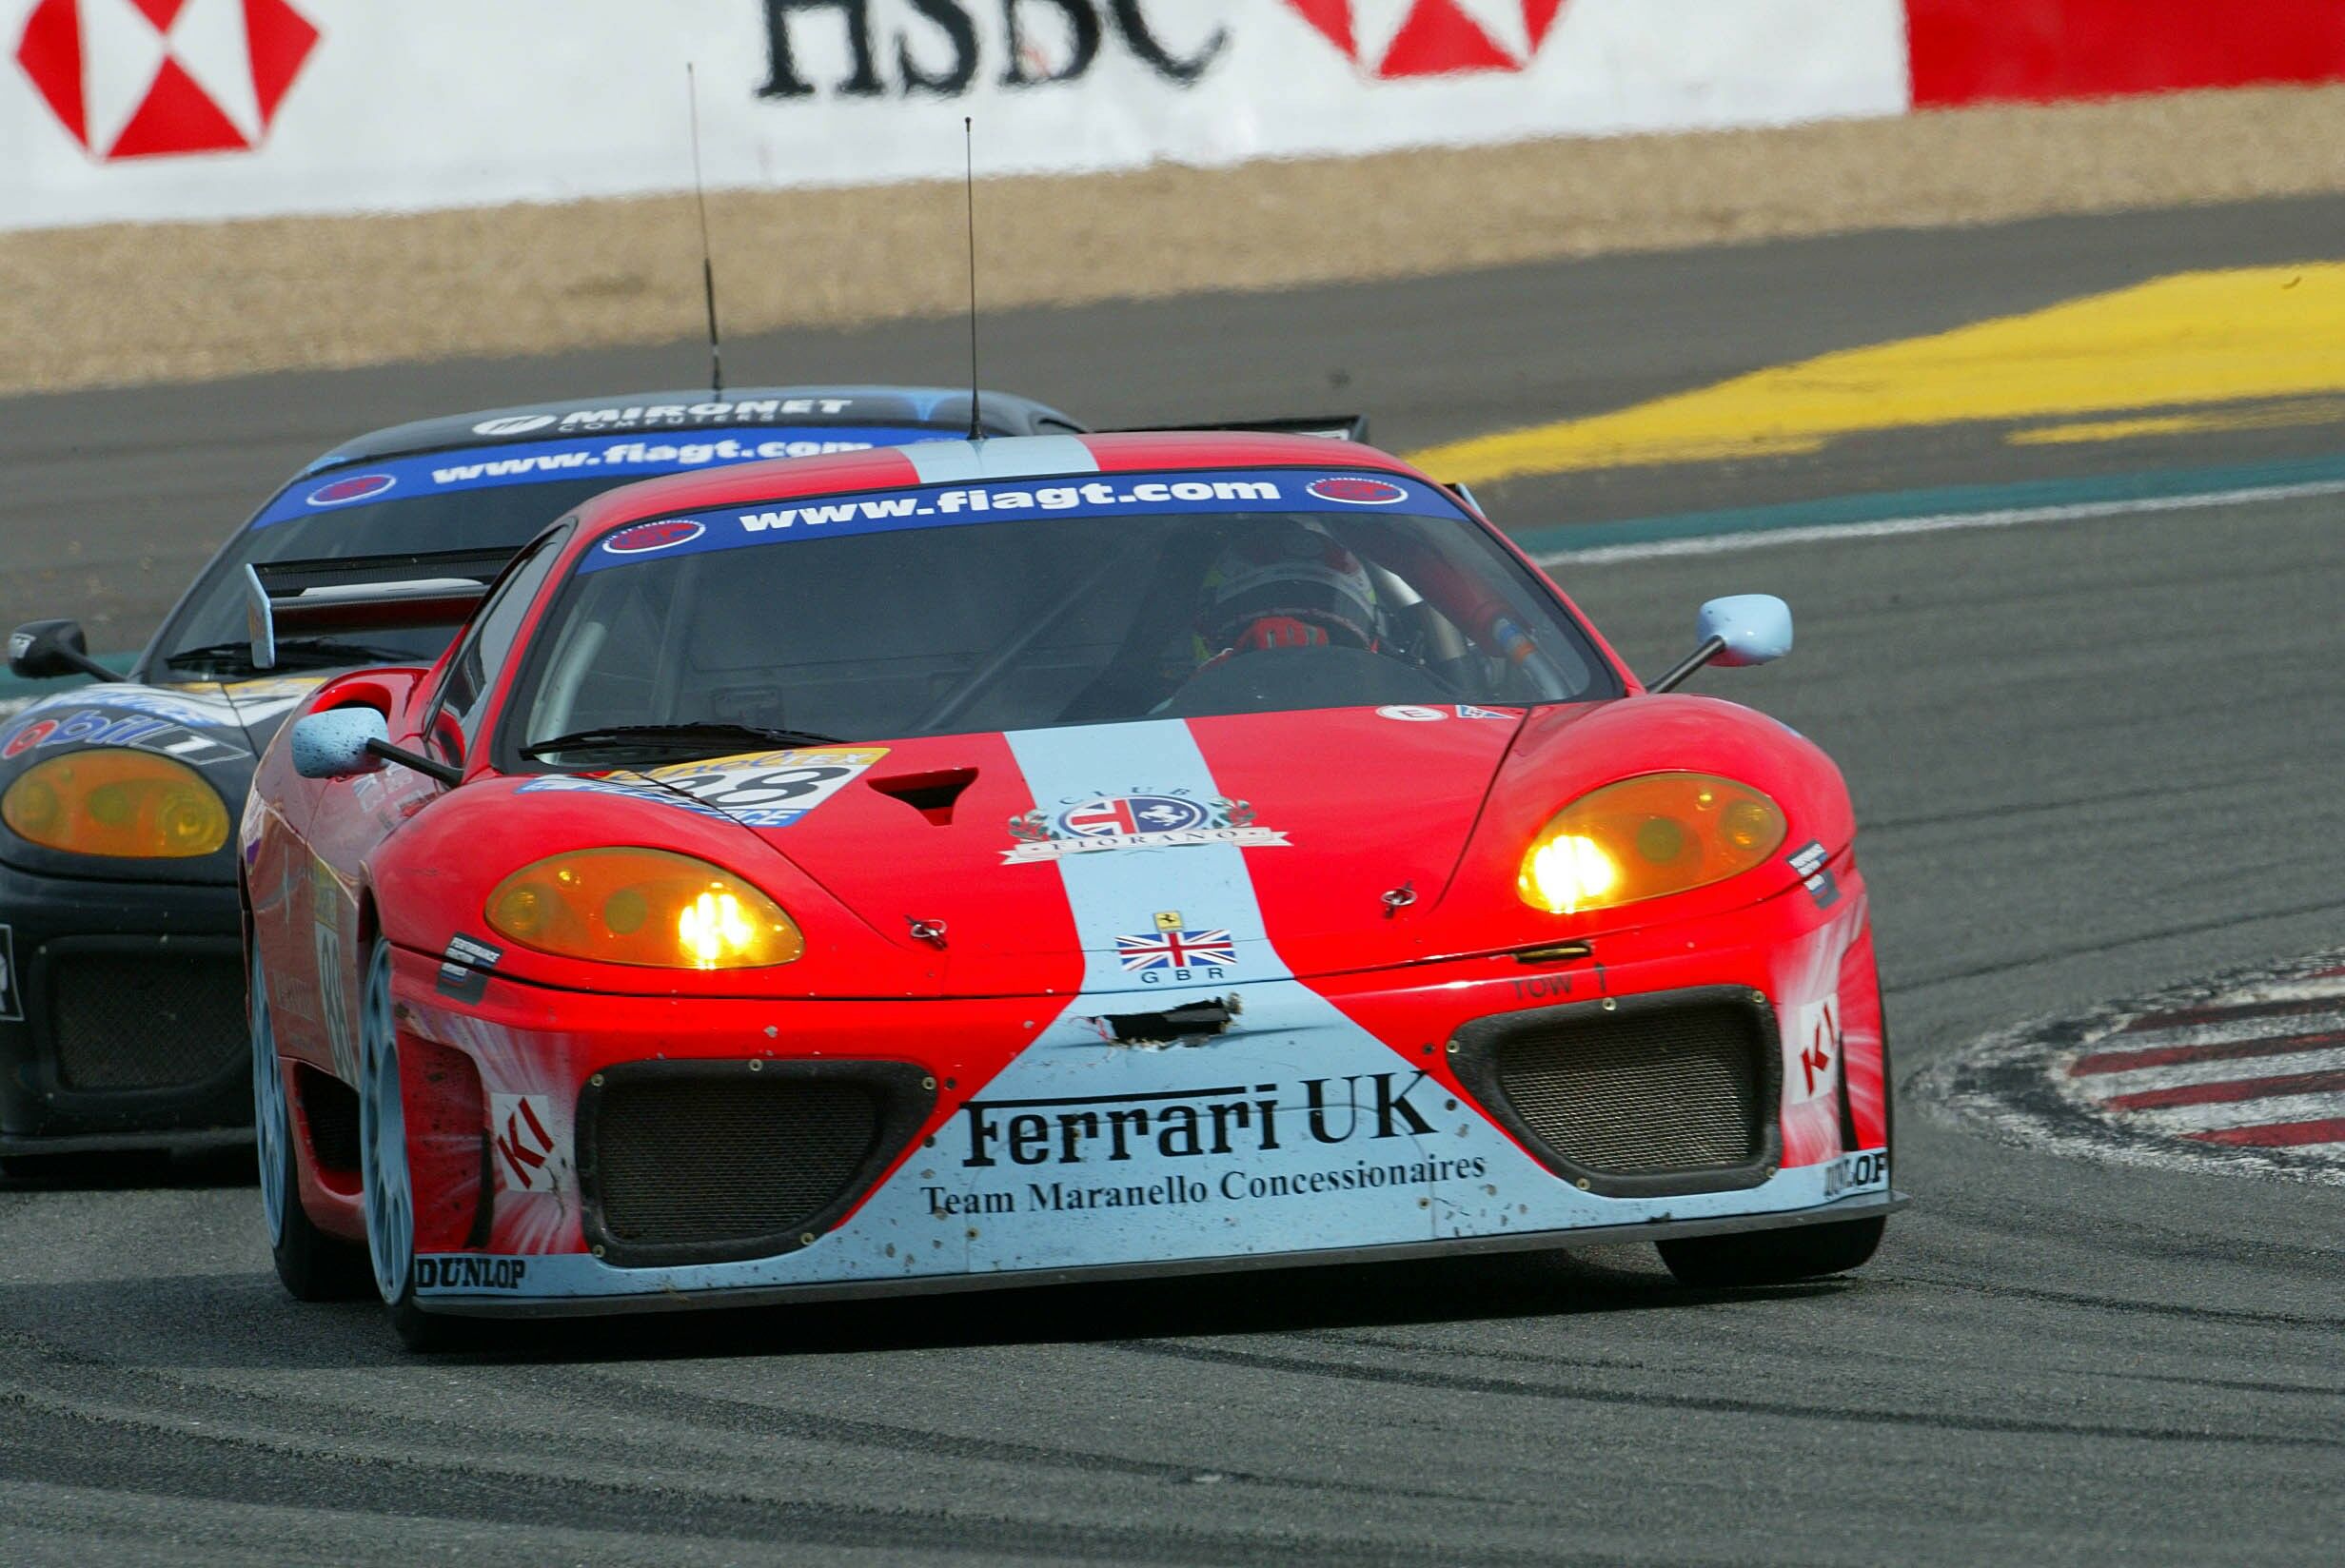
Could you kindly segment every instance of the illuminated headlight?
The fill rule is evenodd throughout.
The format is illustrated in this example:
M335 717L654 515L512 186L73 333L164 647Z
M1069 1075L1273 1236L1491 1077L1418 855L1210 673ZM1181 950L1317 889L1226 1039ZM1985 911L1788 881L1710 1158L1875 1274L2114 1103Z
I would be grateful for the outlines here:
M1525 904L1552 913L1576 913L1679 892L1717 882L1759 866L1781 845L1788 831L1781 807L1757 789L1721 776L1664 772L1604 786L1567 806L1547 823L1524 853L1517 889Z
M67 853L121 858L192 858L210 854L226 844L230 825L227 805L212 785L187 764L152 754L120 747L98 747L46 760L27 770L0 796L0 821L29 842Z
M713 970L768 967L792 962L804 952L804 937L788 914L764 892L714 864L686 855L642 848L609 848L571 852L541 860L506 877L488 896L483 916L492 930L528 948L562 956L634 966Z

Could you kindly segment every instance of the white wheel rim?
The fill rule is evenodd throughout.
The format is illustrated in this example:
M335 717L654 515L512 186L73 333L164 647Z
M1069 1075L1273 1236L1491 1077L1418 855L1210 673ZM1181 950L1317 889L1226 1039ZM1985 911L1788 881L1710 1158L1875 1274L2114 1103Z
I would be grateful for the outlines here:
M264 972L257 951L250 969L249 1029L251 1040L255 1115L255 1147L262 1204L268 1241L273 1248L283 1244L288 1209L287 1153L290 1144L289 1109L282 1067L276 1052Z
M368 1248L377 1286L385 1303L396 1304L405 1292L412 1263L413 1214L396 1045L391 1013L388 948L379 945L368 969L362 1010L361 1152L365 1215Z

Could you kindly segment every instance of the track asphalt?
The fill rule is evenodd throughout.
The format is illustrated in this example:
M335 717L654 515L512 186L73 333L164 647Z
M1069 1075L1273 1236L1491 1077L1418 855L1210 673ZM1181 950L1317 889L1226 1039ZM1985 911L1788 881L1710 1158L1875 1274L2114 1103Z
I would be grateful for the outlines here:
M449 1360L408 1359L371 1308L296 1308L268 1275L253 1192L232 1162L0 1188L0 1558L14 1561L431 1560L1335 1563L2277 1562L2333 1561L2345 1547L2345 1216L2335 1188L2099 1163L1999 1142L1902 1093L1897 1183L1916 1197L1871 1266L1845 1280L1739 1297L1675 1290L1645 1248L516 1330ZM1800 615L1799 650L1778 667L1697 677L1814 735L1841 759L1858 797L1901 1087L1990 1031L2335 944L2345 913L2336 784L2345 739L2343 500L2303 496L1558 566L1558 577L1642 670L1680 654L1705 596L1781 592ZM2313 202L1632 258L1374 288L1004 317L988 325L988 376L1103 421L1366 406L1402 448L1624 407L1835 350L1916 337L2186 271L2321 258L2345 205ZM108 611L92 646L130 646L226 525L281 475L345 431L427 411L673 381L693 363L683 347L0 402L7 617ZM2332 426L2171 430L2140 441L2011 445L1974 428L1885 431L1803 455L1516 479L1483 494L1518 529L2021 480L2118 490L2132 472L2312 460L2345 448ZM956 323L733 346L740 373L774 379L936 378L956 364Z

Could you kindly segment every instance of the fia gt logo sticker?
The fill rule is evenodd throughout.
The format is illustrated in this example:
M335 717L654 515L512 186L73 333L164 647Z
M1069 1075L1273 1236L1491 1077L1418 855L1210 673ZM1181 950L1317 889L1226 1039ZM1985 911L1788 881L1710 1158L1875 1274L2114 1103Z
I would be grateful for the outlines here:
M395 476L384 474L368 474L346 477L330 481L310 492L305 499L306 504L315 507L343 505L373 499L393 489L397 482Z
M1352 505L1384 506L1396 504L1408 499L1408 491L1399 484L1385 480L1354 476L1327 478L1313 481L1306 487L1309 494L1320 500Z
M705 524L694 519L675 519L638 524L622 529L603 540L602 549L607 553L624 555L655 552L688 542L705 534Z

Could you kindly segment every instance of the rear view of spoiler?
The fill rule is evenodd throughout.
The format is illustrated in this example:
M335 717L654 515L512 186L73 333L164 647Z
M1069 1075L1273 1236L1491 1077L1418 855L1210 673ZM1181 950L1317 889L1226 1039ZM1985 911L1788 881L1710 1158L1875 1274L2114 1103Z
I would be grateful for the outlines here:
M1365 443L1369 438L1369 420L1367 415L1330 415L1314 417L1286 417L1242 421L1228 421L1155 425L1116 427L1116 433L1179 432L1239 432L1302 435L1338 441Z
M245 568L247 620L253 667L266 670L276 666L276 640L279 634L325 636L459 623L467 619L518 548L495 548L369 556L251 564Z

